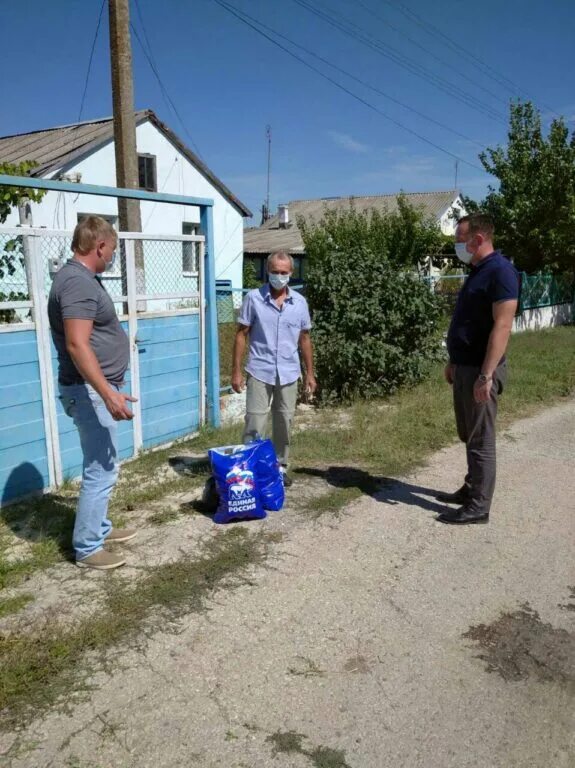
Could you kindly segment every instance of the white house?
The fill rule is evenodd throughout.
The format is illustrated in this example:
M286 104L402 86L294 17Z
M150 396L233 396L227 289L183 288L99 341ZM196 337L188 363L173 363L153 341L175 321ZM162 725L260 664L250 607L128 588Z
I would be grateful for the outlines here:
M136 112L136 135L141 189L214 199L213 213L216 280L229 280L234 288L242 287L243 219L252 215L249 210L178 136L150 110ZM98 120L0 138L0 163L34 161L37 165L30 175L42 178L74 180L84 183L116 187L115 153L112 118ZM88 214L104 215L117 227L118 217L116 198L56 192L48 192L40 203L31 205L33 226L67 230L73 229L81 216ZM150 234L201 234L199 208L141 201L142 232ZM18 212L14 211L4 224L15 227L19 222ZM186 270L184 254L182 269Z
M272 252L282 250L291 254L295 264L294 276L295 280L304 280L305 264L305 247L296 221L300 216L309 221L317 221L321 219L326 210L334 211L347 211L352 206L358 213L373 210L392 212L396 211L398 195L394 194L383 195L336 197L292 201L287 204L280 205L277 213L260 226L246 229L244 235L244 257L254 264L257 277L263 280L265 272L265 259ZM423 212L425 216L436 221L443 234L454 235L457 218L467 213L460 193L456 190L421 193L403 193L410 204Z

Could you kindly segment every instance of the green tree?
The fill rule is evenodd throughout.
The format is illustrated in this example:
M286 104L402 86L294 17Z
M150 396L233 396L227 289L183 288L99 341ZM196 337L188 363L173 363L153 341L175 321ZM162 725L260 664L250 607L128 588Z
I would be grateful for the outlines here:
M481 210L481 204L472 198L465 195L461 195L462 202L467 214L475 213Z
M256 276L256 271L255 266L252 260L244 257L243 266L243 289L251 289L260 287L261 283Z
M555 272L575 270L575 141L575 131L571 135L563 118L552 121L547 137L543 134L540 113L530 102L518 102L511 105L507 147L489 148L479 156L485 169L499 180L499 189L491 188L481 207L493 216L496 225L497 243L519 268L528 271L547 270Z
M421 380L427 373L429 364L438 354L437 328L440 312L438 301L417 272L429 252L435 252L441 239L438 226L402 200L396 213L358 213L352 208L344 212L327 212L318 224L299 221L308 261L306 280L306 293L313 316L316 364L322 402L384 395Z
M6 240L0 238L0 301L23 301L29 298L28 294L20 290L12 290L5 283L7 279L14 276L18 270L23 270L24 266L23 243L22 236ZM38 203L44 197L44 191L18 187L8 187L0 187L0 224L4 223L12 209L25 199ZM32 162L24 162L16 165L0 163L0 174L18 176L26 176L36 164ZM16 314L13 310L0 310L0 322L10 322L14 321Z

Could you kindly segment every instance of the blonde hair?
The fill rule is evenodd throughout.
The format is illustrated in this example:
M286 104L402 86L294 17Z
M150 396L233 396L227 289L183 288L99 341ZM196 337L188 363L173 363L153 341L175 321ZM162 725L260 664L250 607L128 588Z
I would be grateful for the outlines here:
M106 220L98 216L88 216L80 221L77 225L74 231L71 247L72 251L81 255L85 255L91 252L95 247L99 240L108 239L112 238L117 241L117 234L113 226Z

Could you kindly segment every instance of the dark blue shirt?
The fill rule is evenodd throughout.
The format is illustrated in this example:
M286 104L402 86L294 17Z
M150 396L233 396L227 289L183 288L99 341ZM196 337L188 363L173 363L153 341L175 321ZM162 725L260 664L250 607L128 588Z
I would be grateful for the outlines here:
M482 366L485 357L489 338L494 324L493 313L493 303L519 299L519 275L512 263L497 250L473 266L459 293L455 309L447 336L447 346L450 362L461 365Z

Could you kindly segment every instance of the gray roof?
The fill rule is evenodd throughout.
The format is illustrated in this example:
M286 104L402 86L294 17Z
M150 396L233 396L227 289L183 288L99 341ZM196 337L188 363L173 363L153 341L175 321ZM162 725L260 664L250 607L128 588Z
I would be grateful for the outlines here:
M307 220L319 221L326 210L348 210L351 204L357 212L363 212L373 209L392 212L397 210L397 194L388 195L328 198L292 201L288 204L289 216L289 224L287 228L280 228L278 215L271 217L266 223L259 227L248 228L244 230L244 253L267 254L279 250L285 250L293 254L301 254L305 252L304 245L296 221L300 215ZM422 210L426 216L439 220L457 198L459 193L456 189L447 191L416 193L402 193L413 206Z
M90 154L104 144L113 141L113 119L109 117L98 120L68 125L11 136L0 137L0 162L16 164L25 161L33 161L38 164L29 175L36 177L45 177L58 170L71 167L77 161ZM252 213L197 156L179 138L171 129L158 118L152 110L143 110L135 113L136 125L149 121L207 178L216 189L235 206L244 217L250 217Z

